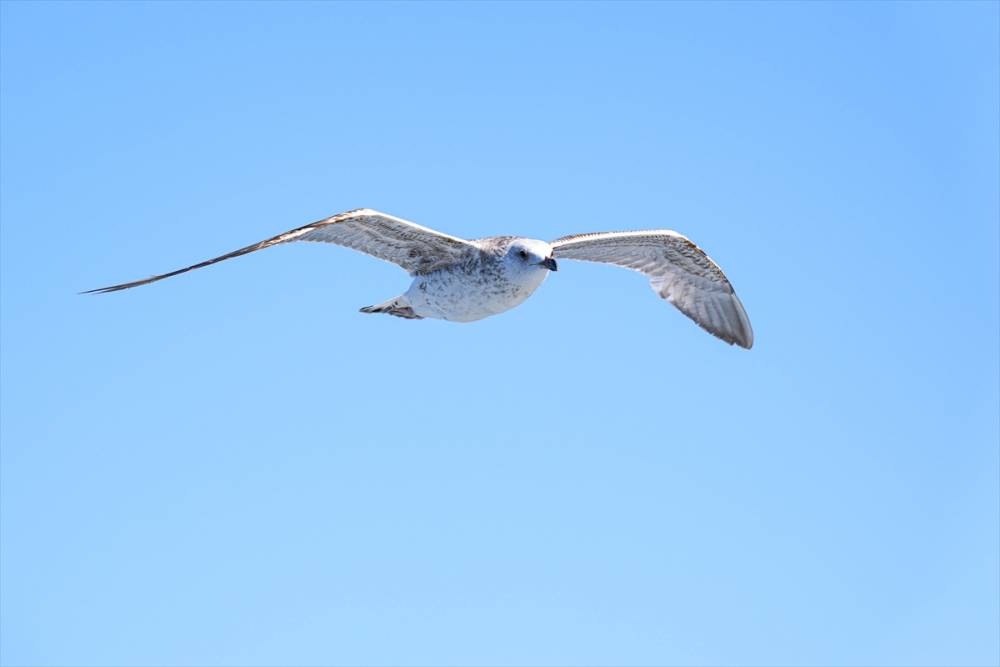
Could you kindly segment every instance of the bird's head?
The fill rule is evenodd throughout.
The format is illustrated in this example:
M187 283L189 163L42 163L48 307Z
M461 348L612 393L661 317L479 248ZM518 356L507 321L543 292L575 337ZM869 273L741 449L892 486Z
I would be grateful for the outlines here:
M516 239L508 248L504 259L509 273L516 275L521 274L532 274L538 272L543 277L548 271L557 271L557 263L553 256L553 249L549 244L543 241L531 239Z

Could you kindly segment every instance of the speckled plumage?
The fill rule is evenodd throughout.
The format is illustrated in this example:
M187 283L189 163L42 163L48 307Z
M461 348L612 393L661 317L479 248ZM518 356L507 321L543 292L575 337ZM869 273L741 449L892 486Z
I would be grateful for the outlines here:
M361 312L389 314L409 319L433 318L466 323L494 315L518 306L540 286L560 258L613 264L641 272L649 278L653 290L709 332L727 342L749 348L753 345L753 332L744 309L721 269L702 251L684 236L669 230L594 233L564 237L550 243L521 237L501 236L466 241L371 209L357 209L297 228L258 243L182 269L141 280L88 291L94 293L118 291L156 281L282 243L294 241L328 242L349 247L401 266L414 277L410 288L403 294L380 304L363 308Z
M551 249L544 242L512 237L490 237L470 242L474 247L469 249L460 261L427 274L417 276L403 297L416 314L425 317L461 322L473 321L501 313L518 305L530 296L544 280L549 270L539 263L551 254ZM516 257L510 262L509 252L514 245L532 254L523 263Z

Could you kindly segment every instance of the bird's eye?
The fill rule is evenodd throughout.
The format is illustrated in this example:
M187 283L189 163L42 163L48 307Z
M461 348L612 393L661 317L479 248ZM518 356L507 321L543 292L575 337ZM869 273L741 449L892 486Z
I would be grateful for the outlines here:
M522 259L527 259L528 255L528 253L526 250L522 249L518 253Z

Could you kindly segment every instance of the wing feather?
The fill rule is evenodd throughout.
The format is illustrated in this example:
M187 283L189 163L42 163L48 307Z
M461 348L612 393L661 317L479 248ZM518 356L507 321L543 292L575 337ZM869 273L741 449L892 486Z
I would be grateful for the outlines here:
M466 253L476 248L470 242L370 209L355 209L297 228L235 251L174 271L127 283L87 291L82 293L104 293L122 290L147 284L276 245L294 241L326 242L344 246L396 264L413 274L424 274L460 260Z
M631 232L604 232L567 236L551 242L555 257L612 264L640 272L649 278L652 289L707 331L727 342L749 349L753 344L753 331L744 308L721 268L687 238L669 229Z

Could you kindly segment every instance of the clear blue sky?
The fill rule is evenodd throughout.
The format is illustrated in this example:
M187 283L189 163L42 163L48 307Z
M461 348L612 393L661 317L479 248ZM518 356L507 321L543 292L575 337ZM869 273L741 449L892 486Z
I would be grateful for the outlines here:
M113 4L3 3L2 11L2 388L0 661L5 665L375 664L448 665L984 665L1000 663L1000 550L998 168L998 3L894 4ZM588 230L669 227L690 236L725 268L747 307L758 338L750 353L714 340L653 295L641 275L568 261L522 308L467 326L361 315L356 308L397 295L409 282L399 269L344 249L307 244L280 247L141 289L95 298L75 292L183 266L339 211L370 206L464 237L514 233L545 239Z

